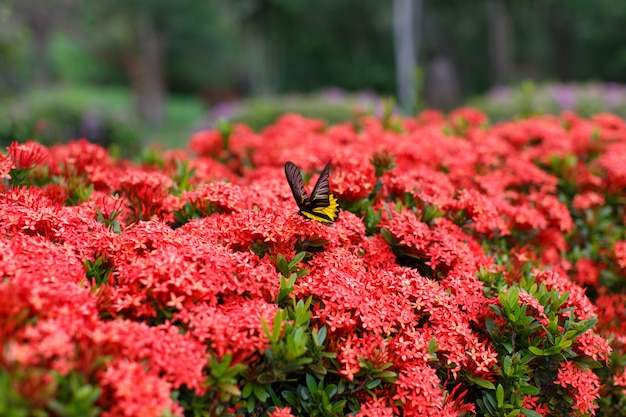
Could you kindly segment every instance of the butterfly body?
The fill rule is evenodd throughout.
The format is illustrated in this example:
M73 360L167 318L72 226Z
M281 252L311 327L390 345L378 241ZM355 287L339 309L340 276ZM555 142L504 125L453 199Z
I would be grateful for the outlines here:
M318 180L309 198L309 196L304 188L302 176L298 167L291 162L287 162L284 167L286 176L293 195L299 208L299 214L306 218L320 222L327 225L336 221L338 217L339 209L336 197L330 193L329 179L330 161L322 171Z

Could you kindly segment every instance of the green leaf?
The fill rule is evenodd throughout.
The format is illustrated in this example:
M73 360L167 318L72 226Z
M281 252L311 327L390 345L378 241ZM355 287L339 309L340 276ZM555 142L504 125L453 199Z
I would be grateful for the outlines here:
M323 365L319 364L310 364L309 367L309 369L315 373L315 374L323 376L327 374L328 372L326 368Z
M542 417L542 415L532 410L524 408L523 407L520 411L520 413L527 417Z
M572 340L561 340L556 347L560 348L559 349L559 350L570 347L572 344Z
M307 254L308 253L304 251L302 252L298 252L290 262L289 261L288 268L290 272L293 268L295 266L303 260Z
M494 390L496 389L496 387L491 381L481 378L479 378L469 374L466 374L467 378L472 382L477 385L483 388Z
M286 277L289 276L290 269L288 264L285 258L280 254L277 255L276 264L277 268L278 268L282 275Z
M221 383L221 382L216 384L219 390L225 393L227 393L234 397L238 397L241 396L241 392L237 386L233 384L227 383ZM256 390L257 386L255 384L255 388L254 390L256 396ZM264 402L266 400L260 400ZM262 386L261 389L263 389Z
M340 400L342 401L335 402L331 410L330 411L329 415L333 416L337 415L341 415L343 414L343 410L345 406L347 401L345 400Z
M543 349L545 357L546 356L548 356L556 354L562 351L564 349L560 346L553 346L545 349Z
M314 396L317 391L317 384L315 383L315 379L312 375L307 373L305 378L306 380L306 384L310 394Z
M269 396L269 394L263 385L258 384L254 384L253 391L256 398L261 402L265 402Z
M379 379L375 379L371 381L369 381L366 385L366 387L369 389L373 389L380 385L382 381Z
M327 336L328 330L326 326L322 326L318 331L314 329L313 333L316 343L317 346L323 346L325 340Z
M394 236L393 235L389 230L385 228L381 228L380 231L381 235L386 242L392 247L397 245L397 243Z
M525 384L523 384L518 387L518 390L520 393L534 396L538 395L541 391L536 387L531 385Z
M511 376L513 373L512 364L512 360L510 355L505 355L504 359L503 360L503 372L505 376Z
M500 384L499 383L496 389L496 396L498 407L498 408L502 408L504 403L504 389L502 385Z
M244 385L242 392L242 397L244 398L248 398L252 392L253 390L253 385L252 383L248 383Z
M384 371L380 372L376 372L376 377L386 379L392 379L397 377L397 373L392 371Z

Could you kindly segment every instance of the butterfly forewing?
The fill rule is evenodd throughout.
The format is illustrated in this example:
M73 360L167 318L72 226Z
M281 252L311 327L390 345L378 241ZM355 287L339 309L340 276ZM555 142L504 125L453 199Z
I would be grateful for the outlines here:
M321 206L328 206L329 202L330 187L329 184L329 176L330 162L329 162L322 171L318 180L311 194L310 200L313 208Z
M286 162L284 167L287 180L295 200L300 209L301 210L309 208L310 203L308 195L304 187L301 173L299 169L296 165L291 162Z

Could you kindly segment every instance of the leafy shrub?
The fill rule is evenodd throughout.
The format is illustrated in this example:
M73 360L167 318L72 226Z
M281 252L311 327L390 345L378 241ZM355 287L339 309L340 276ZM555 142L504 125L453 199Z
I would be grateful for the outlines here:
M82 95L70 90L35 91L17 101L8 101L0 104L0 144L6 146L13 141L23 142L29 140L34 140L47 145L62 143L80 138L85 138L106 148L114 146L125 155L133 155L139 151L140 141L136 121L128 117L128 109L115 109L103 104L91 102Z
M207 124L216 125L219 120L224 119L234 123L243 123L256 130L261 129L272 124L281 116L287 113L297 113L306 117L322 119L331 124L335 124L356 119L366 112L373 112L378 105L379 99L371 93L351 94L338 89L329 89L319 93L306 95L300 94L291 94L274 97L254 98L245 100L220 103L212 107L207 117Z
M496 87L485 95L470 101L471 105L485 112L492 120L499 121L521 116L527 116L533 114L556 114L566 110L574 111L584 117L589 117L597 113L610 112L626 118L626 86L613 83L553 84L535 84L531 82L526 82L516 87Z

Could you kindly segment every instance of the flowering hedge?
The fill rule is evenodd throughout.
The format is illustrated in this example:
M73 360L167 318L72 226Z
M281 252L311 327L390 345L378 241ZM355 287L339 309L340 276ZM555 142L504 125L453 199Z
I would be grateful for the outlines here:
M470 100L471 105L486 113L493 120L504 120L525 115L541 113L558 114L563 111L574 111L583 116L590 116L597 113L609 112L622 117L626 117L626 84L589 82L583 83L543 83L535 84L531 81L526 81L517 86L498 86L493 88L485 94Z
M466 108L444 115L427 110L414 118L363 118L356 122L326 127L323 122L289 114L258 134L241 124L195 134L187 151L146 152L138 163L113 159L104 149L83 140L49 148L34 143L12 144L0 158L0 233L0 415L69 416L344 416L527 416L618 415L626 413L626 237L625 232L626 122L606 113L586 120L571 113L489 125L483 113ZM328 160L332 160L331 187L344 209L330 227L299 216L282 169L286 160L297 162L310 185Z

